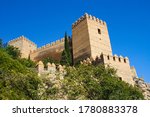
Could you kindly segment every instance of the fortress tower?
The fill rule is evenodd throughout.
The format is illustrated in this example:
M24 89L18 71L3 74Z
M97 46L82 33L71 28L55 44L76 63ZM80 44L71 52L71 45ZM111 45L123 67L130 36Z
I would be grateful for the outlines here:
M101 54L112 55L112 51L110 41L107 27L106 22L103 21L98 19L93 16L89 15L86 12L85 15L78 19L72 26L72 39L73 51L73 55L74 63L75 63L88 57L90 58L91 57L94 59Z
M20 50L21 54L21 58L28 58L30 54L30 52L36 50L37 49L37 45L25 37L23 36L21 36L8 42L8 46L9 45L16 47Z

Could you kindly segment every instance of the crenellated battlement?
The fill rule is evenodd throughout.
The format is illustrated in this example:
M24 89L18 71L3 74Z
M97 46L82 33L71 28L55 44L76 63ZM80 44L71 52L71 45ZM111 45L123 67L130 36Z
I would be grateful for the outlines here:
M26 41L32 45L37 47L37 45L33 42L29 40L29 39L22 35L22 36L19 37L11 40L7 43L10 44L15 43L21 40L22 40Z
M101 54L101 55L96 57L95 59L91 58L87 58L80 62L82 64L98 64L103 62L103 61L107 63L112 63L113 62L119 63L123 63L127 64L125 63L129 64L129 60L128 57L124 57L116 55L116 54L112 56L110 55Z
M107 55L103 54L101 55L105 61L110 61L124 63L129 63L129 61L128 57L124 57L120 55L121 56L116 55L116 54L112 56L111 55Z
M49 74L49 75L51 79L49 80L54 79L55 79L57 74L58 74L60 79L63 79L66 73L65 66L59 65L53 64L55 63L50 63L48 62L45 69L44 65L42 61L39 61L37 64L37 71L39 76L43 75L44 74Z
M62 38L60 39L55 41L47 44L41 47L40 47L33 51L31 51L31 54L41 51L46 48L48 48L56 46L64 42L64 38Z
M90 15L86 13L84 15L79 18L79 19L75 21L76 22L72 24L72 28L76 27L79 23L86 19L89 19L101 24L102 25L106 25L106 22L101 20L100 19L95 17L95 16Z

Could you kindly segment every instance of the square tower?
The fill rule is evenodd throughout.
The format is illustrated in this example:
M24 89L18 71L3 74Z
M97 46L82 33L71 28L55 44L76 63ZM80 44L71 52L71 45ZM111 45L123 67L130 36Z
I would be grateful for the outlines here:
M25 37L24 36L20 36L22 37L19 37L8 42L8 46L9 45L16 47L20 50L21 54L21 58L28 58L30 54L30 52L36 50L37 49L37 45Z
M98 55L99 57L102 53L108 55L112 55L112 51L111 47L110 40L107 27L106 22L103 21L98 19L93 16L89 15L86 12L86 14L77 20L72 26L72 39L73 51L73 55L74 63L78 62L79 61L87 58L88 57L90 58L91 56L94 60Z

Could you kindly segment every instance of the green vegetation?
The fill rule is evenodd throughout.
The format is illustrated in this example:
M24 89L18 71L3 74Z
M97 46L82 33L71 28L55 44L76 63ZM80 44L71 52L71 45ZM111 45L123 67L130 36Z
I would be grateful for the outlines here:
M88 65L90 66L84 65L80 65L74 69L68 69L67 71L68 73L63 82L64 82L62 88L63 89L65 94L68 95L68 99L81 99L100 100L117 100L119 99L124 100L122 99L126 100L143 99L143 96L139 89L132 86L124 82L119 80L119 79L116 75L115 76L116 72L114 69L110 68L106 68L102 65L96 66Z
M7 46L6 48L1 47L0 50L0 99L7 100L13 100L26 99L30 100L30 99L34 100L39 99L70 99L77 100L75 99L94 100L128 100L132 100L143 99L143 96L140 90L136 87L134 87L120 80L119 79L116 75L116 71L114 69L110 68L106 68L102 65L97 66L89 65L79 65L75 67L66 67L66 73L67 73L64 78L65 79L61 79L60 80L58 72L56 75L56 79L55 77L54 80L50 80L50 79L49 75L41 76L39 79L36 72L32 70L34 69L36 64L32 61L28 59L21 59L19 50L16 48L11 46ZM68 65L70 64L68 61ZM49 60L46 61L50 61L50 58Z
M4 50L0 49L0 99L14 99L39 99L38 96L38 85L40 84L40 80L37 76L37 74L29 69L24 65L19 62L19 61L12 58L7 54Z
M56 60L51 57L46 57L48 58L44 58L42 61L44 65L45 67L49 61L50 64L51 63L60 64L60 62Z
M62 53L62 57L60 63L63 65L68 65L66 66L72 65L72 58L71 53L70 44L69 46L70 39L67 35L67 33L65 33L65 37L64 50Z
M23 65L29 68L35 68L36 67L36 63L29 59L21 58L19 58L18 61Z
M6 46L8 47L4 48L7 53L14 59L16 59L20 58L21 54L19 49L15 47L11 46Z

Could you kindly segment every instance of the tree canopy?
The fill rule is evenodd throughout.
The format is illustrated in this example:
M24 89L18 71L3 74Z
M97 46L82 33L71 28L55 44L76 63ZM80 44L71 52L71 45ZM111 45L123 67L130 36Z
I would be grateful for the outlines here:
M19 62L19 61L12 58L7 54L4 50L0 49L0 99L9 99L7 100L16 99L39 99L38 96L38 85L40 84L40 80L37 75L38 74L29 69L24 65Z

